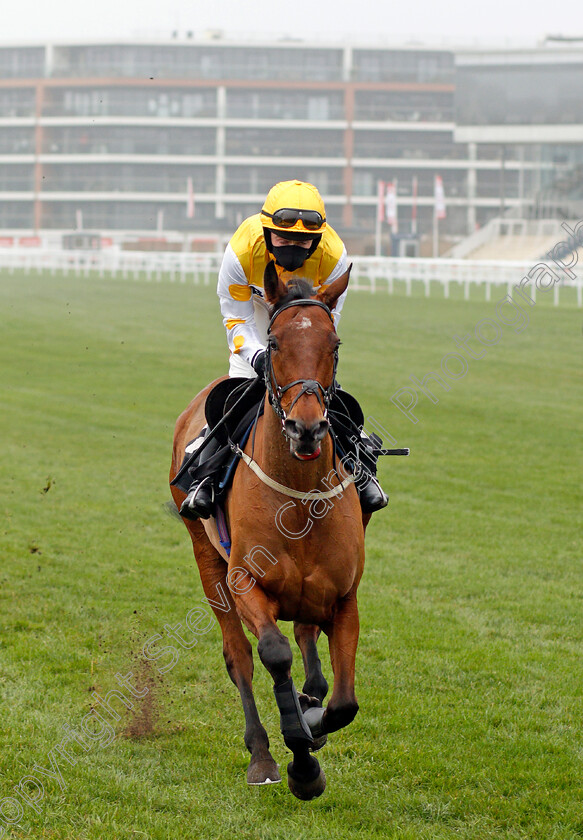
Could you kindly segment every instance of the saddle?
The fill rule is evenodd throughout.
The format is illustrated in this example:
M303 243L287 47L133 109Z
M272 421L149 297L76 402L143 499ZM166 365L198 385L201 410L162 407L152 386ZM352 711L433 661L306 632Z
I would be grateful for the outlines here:
M265 386L263 380L258 378L254 379L233 377L219 382L208 395L205 405L205 417L210 430L214 429L225 417L225 422L218 427L216 434L217 441L222 445L228 444L230 438L236 443L240 443L233 437L241 420L252 409L256 411L265 393ZM236 409L231 416L229 413L236 405Z
M263 380L243 378L231 378L220 382L208 394L205 404L205 416L209 429L202 445L192 455L186 452L180 469L171 483L187 493L193 480L200 480L208 476L215 476L215 500L221 504L232 480L238 459L230 445L234 443L244 446L255 420L262 412L261 403L265 393ZM187 451L193 441L186 446Z

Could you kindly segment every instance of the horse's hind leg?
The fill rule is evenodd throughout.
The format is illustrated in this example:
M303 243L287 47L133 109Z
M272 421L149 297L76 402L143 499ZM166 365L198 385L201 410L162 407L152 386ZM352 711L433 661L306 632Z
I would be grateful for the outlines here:
M223 653L229 677L239 690L245 717L245 729L244 742L252 757L247 772L247 782L253 786L281 781L278 768L269 750L269 740L265 729L260 721L252 689L253 667L252 648L244 632L226 581L227 566L209 541L200 520L186 523L193 542L196 558L204 591L219 623L223 637Z
M317 641L321 631L317 625L308 625L294 622L294 636L302 655L306 680L302 689L305 694L318 699L321 703L327 694L329 686L323 675L320 660L317 649Z
M329 638L329 648L334 677L333 691L322 717L320 727L316 727L315 734L330 733L346 726L353 720L359 709L354 690L355 674L355 663L359 632L359 620L356 593L353 589L341 602L332 623L323 627Z

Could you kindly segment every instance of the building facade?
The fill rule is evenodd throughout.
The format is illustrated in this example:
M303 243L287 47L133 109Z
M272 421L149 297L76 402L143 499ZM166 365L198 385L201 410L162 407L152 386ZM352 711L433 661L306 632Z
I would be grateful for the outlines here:
M432 232L435 175L442 177L448 217L440 223L442 233L461 238L504 209L527 206L542 182L542 170L553 172L553 152L543 139L471 132L477 126L506 125L512 96L501 111L483 101L484 56L420 47L384 48L324 45L287 41L265 44L227 41L220 38L172 39L166 41L0 46L0 229L30 232L68 230L80 225L105 232L170 230L226 239L242 218L258 210L267 191L278 179L299 178L316 184L325 198L329 220L346 239L361 242L361 252L371 251L377 212L378 180L396 182L399 231L410 231L414 206L419 234ZM581 96L567 100L574 106L574 133L568 145L581 147ZM188 181L194 191L194 216L188 212ZM550 99L545 95L539 120L544 124ZM553 50L550 65L560 60L561 50Z

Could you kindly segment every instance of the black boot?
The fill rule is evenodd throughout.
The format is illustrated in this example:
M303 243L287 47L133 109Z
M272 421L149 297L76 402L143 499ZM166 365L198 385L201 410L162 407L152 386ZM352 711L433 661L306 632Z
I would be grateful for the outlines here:
M364 485L360 490L357 482L357 488L363 513L372 513L387 506L390 498L384 492L376 476L369 475Z
M377 449L383 444L378 436L373 433L370 437L361 430L358 448L361 461L362 477L357 480L356 485L359 495L362 511L366 513L372 513L387 506L390 498L383 490L376 475Z
M207 519L214 514L214 490L211 476L207 476L200 480L194 480L191 485L187 495L180 508L180 515L188 520Z
M188 488L187 495L180 508L180 515L189 520L207 519L214 514L215 502L214 480L210 470L205 476L204 468L219 448L219 444L215 438L206 444L188 471L192 480ZM190 446L200 448L209 431L208 426L205 426L200 437Z
M361 408L356 399L349 393L343 390L334 395L329 413L329 417L338 454L349 471L355 474L355 485L359 494L362 509L364 513L372 513L385 507L388 503L389 499L382 489L376 475L376 467L382 440L374 433L367 435L364 431L364 416Z

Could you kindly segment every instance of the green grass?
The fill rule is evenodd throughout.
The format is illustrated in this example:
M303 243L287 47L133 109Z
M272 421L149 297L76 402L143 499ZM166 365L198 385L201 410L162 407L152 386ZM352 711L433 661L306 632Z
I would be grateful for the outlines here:
M341 324L340 382L412 454L409 459L385 458L379 474L392 499L389 508L374 516L367 535L367 564L359 595L362 628L357 665L357 692L361 710L351 727L332 736L320 757L329 782L324 796L309 804L294 799L285 785L248 789L241 704L224 668L217 625L162 678L153 732L144 738L127 737L127 720L115 724L115 741L101 749L73 747L75 766L59 758L65 789L47 777L39 814L25 805L20 828L7 829L6 836L68 840L209 838L257 840L339 840L346 837L415 840L514 838L569 840L583 836L583 734L581 519L581 311L567 303L556 309L542 293L523 332L504 329L501 340L446 392L436 386L437 405L420 394L414 425L390 401L396 391L430 372L481 319L494 316L494 301L349 294ZM183 619L203 596L186 529L165 513L173 422L196 391L227 368L226 343L213 287L52 276L1 275L0 279L2 392L1 412L0 661L0 804L36 764L50 768L48 754L65 736L63 724L77 728L91 707L91 692L115 688L115 673L129 671L144 640ZM276 759L284 769L287 756L268 675L256 660L256 696ZM298 652L293 672L300 683ZM5 803L4 818L16 815Z

